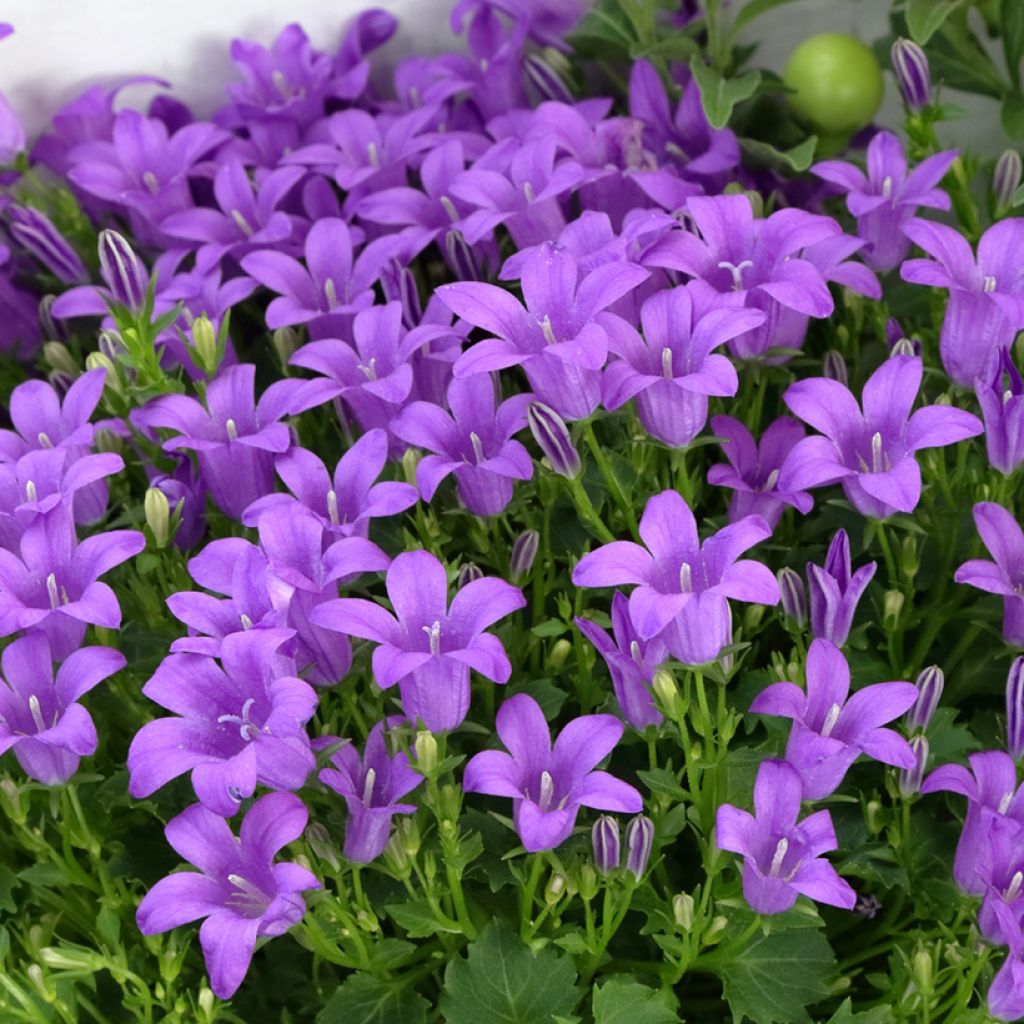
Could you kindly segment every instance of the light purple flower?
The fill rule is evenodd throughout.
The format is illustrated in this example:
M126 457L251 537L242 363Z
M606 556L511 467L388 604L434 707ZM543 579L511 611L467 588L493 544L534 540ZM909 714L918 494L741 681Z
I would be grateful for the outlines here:
M230 816L237 812L243 799L252 795L258 783L274 789L295 790L301 787L316 765L304 727L316 710L317 696L309 684L280 670L287 667L273 655L288 634L281 631L245 631L224 638L220 650L221 667L214 659L195 654L174 654L167 656L143 688L144 695L176 716L149 721L136 735L128 752L129 792L136 798L145 798L173 779L189 771L195 793L204 806L219 815Z
M594 770L610 753L622 736L623 725L611 715L583 715L569 722L551 745L549 728L538 703L523 692L505 700L497 714L496 731L507 751L486 751L476 754L466 765L463 782L464 791L512 798L514 824L526 850L532 853L557 847L570 836L581 806L607 811L637 813L642 810L642 797L634 787L603 771Z
M903 225L916 214L919 207L942 210L950 209L950 198L937 186L957 156L957 150L944 151L927 158L909 173L903 147L895 135L887 131L878 131L867 147L867 174L851 163L837 160L823 161L812 166L811 172L844 190L848 209L857 220L857 233L870 244L863 254L870 265L880 271L892 270L905 260L911 242L902 232Z
M802 425L790 417L780 416L765 429L759 444L739 420L729 416L720 415L711 419L712 432L726 441L720 446L729 463L710 466L707 475L708 484L729 488L734 492L728 510L729 522L736 522L751 514L761 515L773 530L778 523L785 505L790 505L804 515L811 511L813 500L808 492L782 490L779 485L780 471L791 449L806 435Z
M684 663L697 665L713 661L732 638L731 613L728 599L771 605L779 601L778 584L770 569L755 561L738 559L743 552L771 535L763 518L753 515L723 528L700 544L694 515L682 497L676 491L666 491L649 498L638 528L644 546L628 541L615 541L584 555L573 571L573 584L585 587L604 587L635 584L629 599L629 616L640 640L660 637L674 656Z
M58 669L54 679L50 647L46 637L38 633L31 633L10 643L2 653L3 678L0 682L0 753L13 749L18 762L29 777L48 785L63 783L76 772L81 757L93 754L97 746L97 735L90 713L78 702L84 694L125 666L127 660L117 651L107 647L85 647L72 652Z
M767 914L781 913L791 908L800 894L817 902L852 910L856 902L856 893L821 855L837 849L838 845L829 812L824 810L813 813L798 823L802 794L801 778L791 765L775 759L761 761L754 787L754 815L728 804L719 806L716 819L715 840L719 848L740 854L744 857L743 878L744 897L755 912Z
M422 499L430 503L441 482L450 474L455 475L460 499L469 512L479 516L499 515L511 501L514 481L531 479L533 472L533 461L525 447L511 436L526 427L526 408L533 399L532 394L516 395L496 406L495 383L480 374L471 378L451 381L447 397L451 415L430 402L416 402L406 407L390 428L399 439L432 453L420 459L416 467L416 477Z
M975 393L984 419L986 446L989 464L1007 477L1024 463L1024 381L1016 367L1009 351L1003 350L992 368L991 374L974 382Z
M862 515L881 520L897 512L912 513L921 498L921 472L914 456L920 449L950 445L982 433L982 423L970 413L950 406L928 406L910 414L921 384L922 362L919 357L893 356L886 360L864 384L860 406L848 388L829 378L808 378L791 385L782 397L793 413L825 436L811 436L800 441L790 453L780 474L780 485L789 490L801 490L841 482L847 498Z
M987 592L1004 596L1003 636L1007 643L1024 648L1024 532L1011 512L994 502L981 502L974 505L973 513L976 529L994 561L976 559L967 561L956 570L955 581L966 584Z
M369 733L362 758L351 742L346 741L330 758L332 767L319 771L319 780L344 798L348 809L343 853L346 858L357 863L370 863L384 851L388 841L394 815L415 813L415 804L397 802L423 782L422 776L410 767L408 756L403 752L389 756L383 722L378 722Z
M877 683L861 688L851 696L849 667L841 651L828 640L815 639L809 648L806 665L806 690L791 682L779 682L766 687L753 701L750 710L755 713L790 718L793 722L786 751L786 760L798 773L802 781L804 799L813 800L824 798L837 790L849 768L862 753L884 763L907 769L913 767L915 759L907 741L895 731L882 727L903 715L917 700L917 688L910 682Z
M976 378L987 377L999 352L1009 349L1017 333L1024 325L1024 279L1018 271L1024 259L1024 218L1010 218L998 222L985 231L978 243L976 260L969 244L956 229L935 222L913 219L903 226L904 233L934 259L910 259L901 266L903 280L949 290L949 300L944 315L940 337L940 354L943 366L952 380L963 387L972 387Z
M991 982L987 995L988 1012L994 1018L1001 1021L1019 1021L1024 1015L1024 932L1020 918L1012 909L1003 905L997 905L994 909L1005 944L1009 947L1005 960Z
M431 732L449 731L461 724L468 712L470 696L469 673L471 668L495 683L507 682L512 667L499 638L483 630L527 603L519 590L502 580L488 576L471 582L456 593L448 607L446 570L440 561L427 551L408 551L397 556L387 571L386 588L395 615L373 602L357 598L344 598L325 603L312 614L312 621L320 626L377 643L372 657L374 681L383 689L399 683L403 709L410 720L420 718Z
M300 920L306 910L301 892L321 887L319 882L306 868L291 862L272 863L278 851L301 836L309 816L300 799L285 792L262 795L245 813L237 839L226 821L200 804L192 805L165 826L167 841L181 857L201 870L175 873L155 883L140 903L135 920L144 935L158 934L205 917L199 936L213 992L221 999L229 999L238 990L248 970L257 938L279 936Z
M848 535L842 528L835 534L829 546L823 567L809 562L807 568L811 628L813 636L827 640L841 648L847 642L858 603L875 574L878 563L870 561L853 572Z

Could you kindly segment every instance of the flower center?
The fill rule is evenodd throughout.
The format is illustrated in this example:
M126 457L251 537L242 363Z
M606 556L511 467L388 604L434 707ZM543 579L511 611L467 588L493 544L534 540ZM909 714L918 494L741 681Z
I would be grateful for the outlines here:
M160 190L160 184L154 172L147 171L142 174L142 180L146 187L152 195L157 195Z
M637 639L630 642L630 654L632 659L638 666L642 666L642 653Z
M38 732L46 731L46 726L42 716L40 701L35 694L29 696L28 703L31 716Z
M230 213L231 218L242 233L247 237L252 236L253 230L244 216L239 210L233 209Z
M367 156L370 166L378 169L381 165L380 157L378 147L374 141L370 141L367 145Z
M548 811L554 796L555 788L553 778L549 772L545 770L541 774L539 793L537 804L542 811Z
M366 364L359 364L358 368L364 375L368 381L375 381L378 379L376 367L376 357L371 357Z
M552 345L556 344L556 339L551 321L549 316L546 314L540 322L541 329L547 344Z
M333 308L338 305L338 298L336 288L332 278L328 277L324 283L324 292L329 308Z
M247 614L243 613L240 616L240 620L243 630L250 630L253 626L253 621Z
M729 270L732 276L734 291L742 290L744 286L742 275L744 270L753 267L753 263L749 258L738 263L733 263L729 261L721 261L717 264L718 268Z
M44 449L50 449L54 447L52 441L46 433L40 432L37 437L38 442L40 447Z
M1004 901L1013 902L1020 896L1022 888L1024 885L1024 872L1019 870L1014 873L1011 879L1010 883L1003 894Z
M259 726L250 720L250 713L256 698L250 698L245 701L240 715L222 715L218 717L217 722L223 724L229 723L238 725L241 738L247 742L257 739L260 734Z
M229 441L237 441L238 435L237 426L233 418L229 418L226 420L225 427Z
M762 492L771 492L774 488L778 480L780 471L777 467L771 471L766 478L761 488Z
M485 456L481 440L477 433L470 432L469 437L474 456L475 463L478 465L485 460Z
M523 183L523 191L526 202L532 204L535 200L536 197L534 189L531 183L528 181Z
M257 916L265 910L268 905L268 900L266 894L254 884L238 874L229 874L226 879L237 890L229 896L226 902L227 905L246 912L250 916Z
M442 195L439 200L440 204L447 215L453 223L458 221L459 219L458 213L451 199L447 195Z
M892 197L893 189L893 180L891 176L886 176L882 182L881 193L884 198L888 199Z
M673 371L673 354L671 348L664 347L661 352L661 358L662 374L666 380L672 380L674 376Z
M376 776L376 771L372 767L367 769L364 779L363 796L363 802L364 806L368 807L372 806Z
M1011 791L1005 793L1002 797L998 805L998 813L1002 815L1006 814L1009 808L1013 798L1013 792Z
M690 563L684 561L681 565L679 571L679 582L680 592L685 593L689 593L693 591L692 580L692 568Z
M983 277L983 291L986 293L992 293L996 291L997 287L997 280L995 276L988 275Z
M35 503L37 500L37 491L36 486L32 480L28 480L25 485L25 494L27 502Z
M50 573L46 579L46 586L51 610L56 610L61 604L65 605L69 603L69 598L65 588L58 586L55 573Z
M291 99L291 90L284 74L280 69L276 69L271 74L271 81L282 99L287 100Z
M426 634L428 638L430 652L432 656L439 656L441 652L441 625L440 621L434 621L430 626L425 625L421 627Z
M821 737L829 737L839 718L842 710L839 704L833 703L826 716L820 732Z
M788 852L789 844L788 838L784 837L778 841L770 866L769 873L770 877L779 877L783 866L783 863Z
M332 524L336 526L339 525L338 499L335 489L330 489L327 493L327 505L329 518Z

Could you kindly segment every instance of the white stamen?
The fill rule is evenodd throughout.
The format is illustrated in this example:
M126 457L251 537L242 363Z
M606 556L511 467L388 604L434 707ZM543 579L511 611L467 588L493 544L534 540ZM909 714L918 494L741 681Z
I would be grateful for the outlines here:
M53 448L53 443L46 433L40 432L37 438L40 447L44 449L49 449Z
M230 214L231 218L242 233L247 237L252 236L253 230L244 216L239 210L233 209Z
M692 582L692 568L690 564L684 561L681 565L679 571L679 584L681 593L689 593L693 591Z
M554 795L554 781L550 773L546 770L542 772L540 782L540 789L538 801L538 805L542 811L547 811L550 805Z
M36 695L30 695L28 699L28 703L31 715L36 727L39 732L45 731L46 726L42 716L40 702Z
M992 293L996 291L997 285L997 280L995 276L990 275L983 277L983 291L987 293Z
M150 171L145 171L142 175L142 180L145 185L151 194L155 195L159 193L160 189L160 184L154 172Z
M480 437L475 432L471 432L469 436L474 455L475 462L478 466L485 459L485 455Z
M55 574L51 572L46 579L46 584L51 610L56 610L60 603L58 587Z
M440 656L441 625L439 621L435 621L430 625L421 627L428 637L430 652L432 656Z
M37 491L36 486L32 480L26 481L25 489L26 501L34 503L37 501Z
M275 69L271 74L271 80L274 86L282 98L286 100L291 99L291 90L288 82L283 72L279 69Z
M820 735L823 737L829 737L839 718L842 710L839 704L833 703L828 712L822 726Z
M369 381L375 381L378 379L376 369L376 357L371 357L367 364L359 364L358 368Z
M222 715L217 718L217 722L222 724L227 723L235 724L239 726L241 738L247 742L254 740L259 736L259 727L248 718L252 707L255 702L255 698L250 698L245 701L240 715Z
M688 162L689 157L686 151L676 142L670 141L665 144L665 151L670 154Z
M225 427L228 438L231 441L237 441L238 437L237 425L232 418L228 418L225 423Z
M373 768L368 768L364 779L363 800L364 805L368 807L372 805L376 773Z
M673 372L673 354L671 348L664 347L661 352L661 361L663 377L667 380L672 380L674 375Z
M525 198L528 203L533 203L536 197L534 189L531 183L528 181L523 184L523 190Z
M486 58L481 58L479 61L479 67L482 73L486 74L489 69L489 60Z
M244 613L240 613L240 620L243 630L250 630L253 626L253 622L250 616Z
M789 843L788 838L784 837L779 840L774 853L769 871L769 875L775 877L779 876L785 858L788 852Z
M893 189L893 181L891 176L886 176L882 183L881 193L884 198L888 199L892 197Z
M733 280L733 290L736 291L740 290L744 287L742 277L742 271L753 266L753 262L748 259L735 264L728 261L722 261L717 264L718 268L730 270Z
M630 654L632 659L637 665L641 665L642 661L642 655L640 646L637 640L630 641Z
M1009 885L1002 895L1007 902L1013 902L1020 896L1022 888L1024 885L1024 872L1018 870L1013 875Z
M367 146L368 161L371 167L378 168L381 166L380 161L380 157L378 147L374 141L370 141Z
M883 448L883 440L880 432L875 432L871 439L871 454L872 460L871 467L871 472L878 473L885 471L888 467L886 464L888 460L885 455Z
M330 520L333 525L339 525L338 503L337 494L334 489L330 489L327 493L327 507Z
M1013 792L1011 791L1003 795L998 805L998 814L1005 815L1009 808L1013 798Z
M778 480L780 471L777 467L771 471L766 478L761 491L769 492L774 488Z
M1013 393L1012 390L1008 389L1003 392L1003 403L1004 405L1010 401L1013 397Z
M459 218L458 213L451 199L447 195L442 195L439 200L442 207L452 222L456 222Z
M540 324L541 329L547 343L547 344L552 345L556 343L556 339L551 321L549 316L545 315Z
M338 300L336 288L332 278L327 278L324 283L324 291L328 304L329 308L335 308L338 304Z

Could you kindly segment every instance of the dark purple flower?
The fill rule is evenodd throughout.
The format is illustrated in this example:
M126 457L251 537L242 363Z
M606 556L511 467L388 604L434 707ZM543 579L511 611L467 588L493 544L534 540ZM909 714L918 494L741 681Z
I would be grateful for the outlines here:
M539 549L540 541L539 533L535 530L527 529L517 536L511 547L509 562L509 573L511 581L515 583L527 576L531 571Z
M394 815L415 813L415 804L397 802L423 782L422 776L410 767L408 756L403 752L389 756L383 722L377 722L368 736L362 758L351 742L346 742L330 757L333 767L319 771L319 780L344 798L348 809L343 853L346 858L357 863L370 863L384 851L388 841Z
M920 449L950 445L982 433L982 424L974 415L951 406L928 406L910 414L920 387L923 369L920 357L894 356L887 358L863 386L861 407L847 387L826 378L810 378L793 383L782 396L793 413L826 436L810 436L796 443L780 473L780 486L793 491L841 482L847 498L862 515L881 520L897 512L912 513L921 498L921 474L915 455Z
M252 795L258 783L274 789L295 790L301 787L316 765L304 727L316 710L317 695L307 683L281 670L288 667L273 655L288 634L281 631L262 630L241 632L224 638L220 648L221 667L214 659L194 654L173 654L166 657L142 690L146 697L176 716L153 720L142 727L132 741L127 760L132 797L145 798L184 772L191 772L192 786L203 805L218 815L230 816L237 812L243 799Z
M477 375L473 378L451 381L447 397L451 415L430 402L415 402L405 408L389 429L401 440L430 452L416 464L416 477L422 499L430 503L441 482L450 474L455 475L460 499L469 512L479 516L499 515L511 501L514 481L531 479L533 472L533 461L525 447L512 436L526 427L526 409L533 395L516 395L496 406L495 383Z
M629 619L641 640L661 637L671 654L684 663L697 665L712 661L732 639L729 599L775 606L779 599L777 581L769 569L756 561L738 559L744 551L770 536L771 531L760 516L749 516L722 529L700 544L693 512L676 491L666 491L649 498L638 528L645 546L628 541L611 542L585 555L573 570L573 584L587 588L636 584L629 600Z
M807 623L808 611L805 586L802 579L796 571L788 567L784 567L776 574L779 587L781 608L784 616L791 620L801 631Z
M759 444L740 420L727 416L712 417L711 425L714 436L723 438L722 450L729 464L717 464L709 468L707 478L708 484L729 488L734 492L729 505L729 520L734 523L751 514L761 515L772 530L777 525L785 505L790 505L805 515L811 511L814 499L805 491L784 491L778 486L781 469L792 448L806 435L803 427L790 417L781 416L766 427Z
M918 692L917 700L908 713L906 721L907 728L913 731L923 731L927 729L938 706L943 692L945 678L942 669L935 664L921 671L915 682Z
M1006 958L991 983L987 995L988 1014L999 1021L1017 1021L1024 1017L1024 932L1018 913L1000 901L993 909L993 914L998 921L1003 941L1009 948Z
M140 903L135 920L144 935L158 934L205 917L199 936L213 992L221 999L230 999L245 978L258 937L280 936L301 919L306 909L301 892L321 887L319 882L306 868L291 862L272 863L275 856L285 845L299 838L305 827L309 814L299 798L287 793L268 793L257 800L245 814L237 839L225 820L200 804L192 805L165 826L167 841L181 857L201 870L175 873L155 883Z
M801 778L791 765L775 759L765 759L760 765L754 787L754 815L728 804L719 806L716 821L715 840L719 848L741 854L744 858L743 879L744 897L755 912L767 914L781 913L791 908L800 894L818 902L851 910L856 902L856 894L821 854L837 849L838 845L829 812L824 810L813 813L798 823L802 794Z
M899 38L892 45L890 52L891 66L905 104L910 111L919 112L932 102L932 85L928 60L923 48L911 39Z
M992 557L992 561L976 559L967 561L956 570L955 581L966 584L987 592L1004 596L1003 636L1007 643L1024 648L1024 532L1011 512L994 502L981 502L974 505L973 514L978 533Z
M582 464L578 451L575 446L568 426L555 410L540 402L532 401L527 408L527 424L550 469L557 474L572 480L582 472Z
M876 683L862 688L850 697L850 672L842 651L828 640L815 639L809 648L806 666L806 691L790 681L774 683L762 691L751 705L751 712L793 719L793 723L786 751L786 761L800 773L805 800L822 799L837 790L849 768L862 753L882 762L904 768L913 767L914 758L907 741L894 731L882 727L903 715L917 700L917 689L909 682Z
M88 280L89 275L77 252L45 214L33 207L11 204L6 211L10 235L41 264L65 284L81 284Z
M1024 755L1024 656L1019 656L1013 662L1008 674L1005 693L1006 719L1006 743L1007 749L1014 760L1020 760Z
M497 713L496 730L507 751L486 751L476 754L466 766L463 781L465 791L512 798L515 827L528 853L556 848L570 836L580 807L636 814L642 809L642 798L635 788L603 771L594 770L610 753L622 736L623 725L611 715L583 715L569 722L551 745L549 727L537 702L524 692L506 700Z
M126 660L122 654L108 647L85 647L72 652L60 667L54 679L51 651L46 637L39 633L31 633L10 643L2 653L3 678L0 682L0 753L13 749L18 762L29 777L48 785L62 784L76 772L81 757L93 754L97 746L97 737L93 721L87 710L78 702L85 693L124 667Z
M599 874L606 875L618 868L621 857L621 842L619 825L617 820L609 815L600 815L594 825L592 831L592 844L594 865Z
M982 412L985 429L986 449L990 465L1008 477L1024 462L1024 383L1009 351L1002 350L993 365L991 374L974 382L975 393Z
M845 530L839 529L830 543L823 566L807 563L811 630L814 637L826 639L838 647L845 646L859 601L878 568L876 562L868 562L853 573L848 535Z
M627 850L626 870L632 874L635 882L639 882L645 873L652 853L655 834L654 821L645 815L638 815L628 823L625 833L625 838Z
M395 615L373 602L357 598L344 598L325 603L312 614L314 624L377 643L372 659L374 680L383 689L399 683L403 708L409 720L420 718L432 733L455 729L466 717L470 700L469 673L471 668L498 684L508 681L512 669L500 640L484 629L526 604L520 590L493 576L481 578L459 590L448 605L446 568L427 551L408 551L397 556L387 571L386 588Z

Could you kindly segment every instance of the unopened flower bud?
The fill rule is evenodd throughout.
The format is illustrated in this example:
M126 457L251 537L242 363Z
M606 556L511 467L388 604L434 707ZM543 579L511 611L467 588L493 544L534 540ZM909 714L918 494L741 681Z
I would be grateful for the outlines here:
M552 669L559 669L564 665L572 651L572 642L564 638L559 638L552 647L547 660L548 667Z
M1024 655L1015 659L1009 671L1006 687L1006 745L1011 756L1017 761L1024 756Z
M1007 149L1000 156L995 165L992 182L992 187L997 215L1001 215L1013 208L1015 195L1024 174L1024 167L1020 153L1014 149Z
M200 990L197 1001L200 1008L203 1012L208 1022L213 1021L215 1016L215 997L212 991L209 987L204 985Z
M884 826L884 813L882 804L877 800L873 800L868 802L865 808L865 824L870 835L878 835L882 830Z
M598 891L598 875L593 865L585 861L578 869L577 890L583 900L592 900Z
M473 251L460 231L452 229L446 232L444 243L445 253L447 261L457 280L470 281L478 280L480 276Z
M414 857L418 854L421 844L421 837L418 824L414 816L401 816L395 828L395 834L401 841L404 849L410 857Z
M526 79L536 89L542 100L567 104L575 103L572 94L558 73L546 57L538 54L531 54L525 58L523 63Z
M545 902L550 906L557 904L566 891L567 885L567 881L564 875L559 872L555 872L551 876L545 888L544 895Z
M217 333L211 320L204 314L194 320L191 327L192 348L195 354L195 359L200 367L207 375L211 376L215 373L220 361L220 354Z
M582 464L578 453L574 445L568 428L561 416L548 406L536 401L530 403L527 413L527 421L532 434L543 454L547 459L553 471L569 479L575 478L582 471Z
M914 767L907 769L900 769L898 777L898 787L901 795L904 799L908 799L916 795L920 790L929 755L929 745L926 737L922 733L910 738L910 746L915 758Z
M52 315L52 308L57 297L51 293L41 298L38 307L38 313L39 323L43 338L52 341L67 342L69 334L64 320L56 318Z
M670 713L674 710L678 694L678 687L672 674L666 670L661 669L655 672L652 682L652 689L659 703L666 713Z
M917 538L911 534L907 534L900 547L899 556L899 568L905 580L912 581L917 574L920 566L920 551Z
M107 428L101 428L95 431L94 440L94 447L96 451L104 453L121 453L125 447L122 438L113 431Z
M527 576L531 570L538 551L540 538L537 531L529 529L518 536L514 542L511 549L509 566L510 580L515 583Z
M398 301L402 309L402 323L408 330L419 325L422 319L422 306L415 277L411 270L396 258L392 258L383 268L379 279L387 301Z
M317 858L330 866L333 871L338 871L341 867L341 860L338 855L337 846L326 827L322 823L314 821L308 824L304 833L304 837L310 848Z
M483 578L484 574L482 570L473 562L466 562L460 568L456 577L456 588L460 590L470 583Z
M885 592L883 599L883 624L887 630L897 630L905 601L904 595L901 591L893 589Z
M934 969L932 954L923 948L918 948L912 959L912 971L917 989L923 999L927 999L932 989Z
M420 730L416 735L414 746L417 767L427 775L436 769L438 762L438 746L436 738L428 730Z
M713 918L704 934L703 938L705 945L711 945L720 941L729 924L728 919L722 915L718 915Z
M605 875L619 867L621 853L620 832L619 825L616 819L608 815L601 815L594 824L592 831L592 842L595 867L600 874Z
M688 893L679 893L672 900L673 915L676 925L684 931L689 932L693 926L695 905L694 897Z
M56 993L51 988L39 964L33 963L26 970L26 975L31 983L39 993L45 1002L49 1003L53 1003L56 997Z
M100 272L115 300L133 312L141 311L145 303L147 290L149 286L149 274L127 239L118 232L108 229L100 232L98 245Z
M907 714L906 723L910 730L924 731L928 726L939 703L944 686L944 674L941 668L935 665L925 668L918 676L916 682L918 693L917 699Z
M913 112L917 112L932 103L932 85L927 57L923 49L916 42L900 37L893 43L890 53L892 69L906 106Z
M894 357L899 356L914 356L919 355L919 344L913 340L908 338L900 338L893 346L891 350L890 355Z
M407 483L416 486L416 471L420 458L420 454L418 450L410 446L404 452L401 460L404 477Z
M282 366L287 366L291 358L299 346L299 331L293 327L282 327L273 331L271 338L274 349Z
M157 548L161 549L165 548L171 539L170 522L170 510L168 498L162 490L151 486L146 492L144 500L144 509L145 519Z
M801 629L807 624L807 603L805 587L802 577L792 568L784 567L777 574L782 609L785 616Z
M645 815L638 815L631 820L626 828L625 837L627 850L626 859L626 868L638 882L646 871L653 847L655 832L655 827L653 821Z
M61 372L72 378L76 378L80 372L80 368L72 356L66 345L59 341L46 341L42 347L43 357L47 365L54 370Z
M847 386L849 377L846 363L841 353L834 349L829 349L823 359L822 368L823 376Z
M116 369L108 356L101 352L92 352L87 355L85 365L86 370L90 371L101 368L106 371L104 386L116 395L123 396L123 388Z

